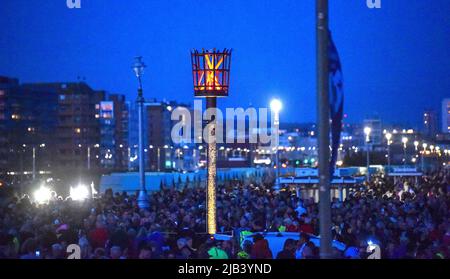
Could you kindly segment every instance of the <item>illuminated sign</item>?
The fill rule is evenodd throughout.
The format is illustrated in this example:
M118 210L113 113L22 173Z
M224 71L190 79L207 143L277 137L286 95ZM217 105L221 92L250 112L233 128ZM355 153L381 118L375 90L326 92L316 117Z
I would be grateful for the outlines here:
M102 119L113 119L114 117L114 103L110 101L102 101L100 104L100 115Z

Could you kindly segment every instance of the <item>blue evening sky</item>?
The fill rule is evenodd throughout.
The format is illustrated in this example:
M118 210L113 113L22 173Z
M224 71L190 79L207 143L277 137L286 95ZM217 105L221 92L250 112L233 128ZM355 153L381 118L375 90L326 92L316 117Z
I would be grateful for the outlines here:
M189 51L193 48L234 48L230 98L219 100L219 106L266 106L272 97L279 97L285 102L281 121L298 122L315 121L315 28L313 0L125 0L81 0L83 8L70 10L66 6L66 0L0 0L0 75L17 77L23 82L77 81L77 76L84 76L92 88L125 94L134 100L136 83L130 66L135 55L142 55L148 66L144 79L146 97L191 102L193 94ZM386 122L404 123L419 127L423 110L427 108L439 109L441 100L450 95L450 0L382 0L382 9L374 10L366 8L366 0L330 0L330 26L343 63L346 99L345 108L349 122L359 122L366 116L377 114Z

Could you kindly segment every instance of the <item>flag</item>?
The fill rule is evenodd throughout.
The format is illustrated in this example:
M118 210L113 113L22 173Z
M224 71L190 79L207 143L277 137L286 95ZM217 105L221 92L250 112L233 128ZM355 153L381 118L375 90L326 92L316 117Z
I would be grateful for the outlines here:
M330 31L329 32L328 59L329 59L329 95L330 107L331 129L331 146L330 173L331 180L333 177L334 171L338 155L338 150L340 146L340 142L342 127L344 103L343 78L342 69L340 59Z

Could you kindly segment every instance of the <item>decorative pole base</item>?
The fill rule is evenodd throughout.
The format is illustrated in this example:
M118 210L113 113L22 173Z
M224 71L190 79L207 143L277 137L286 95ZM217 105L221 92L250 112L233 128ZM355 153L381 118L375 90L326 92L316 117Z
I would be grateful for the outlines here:
M206 191L207 197L207 230L209 235L215 235L217 230L216 209L217 211L216 204L216 164L217 160L216 137L216 120L214 115L214 119L212 119L208 125L210 129L208 132L209 137L208 140L208 151L207 155L208 159L207 164L208 164L207 171L207 187ZM208 97L206 101L207 101L207 109L217 109L217 97Z
M138 207L141 209L148 209L150 206L149 197L148 199L147 191L141 191L143 190L139 191L139 195L137 200L138 204Z

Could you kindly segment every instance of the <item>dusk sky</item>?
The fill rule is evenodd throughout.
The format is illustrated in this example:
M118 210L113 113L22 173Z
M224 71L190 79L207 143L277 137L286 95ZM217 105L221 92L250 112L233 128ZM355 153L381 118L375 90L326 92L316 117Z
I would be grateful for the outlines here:
M86 82L95 89L126 94L129 100L135 100L136 81L131 68L134 56L142 55L148 67L144 76L145 98L152 98L192 102L193 96L190 56L191 48L233 48L230 98L219 100L219 107L253 106L266 107L272 97L279 97L285 103L281 121L296 122L310 122L316 119L315 29L314 0L229 0L225 1L175 0L81 0L82 9L67 9L65 0L0 0L0 75L20 78L20 82L45 82L76 81L78 76L86 77ZM382 9L367 9L366 0L332 0L330 4L330 27L341 58L344 73L345 107L349 122L359 122L366 116L378 114L384 122L409 124L420 128L422 110L429 108L439 110L442 99L450 96L450 0L382 0Z

